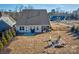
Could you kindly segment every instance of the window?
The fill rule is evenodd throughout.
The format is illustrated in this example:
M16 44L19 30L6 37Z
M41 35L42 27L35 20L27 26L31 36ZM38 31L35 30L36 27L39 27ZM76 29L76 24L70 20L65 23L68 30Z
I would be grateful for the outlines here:
M26 30L27 32L27 28L26 26Z
M20 30L24 30L24 27L22 26L21 25Z
M37 29L38 30L39 30L38 26Z

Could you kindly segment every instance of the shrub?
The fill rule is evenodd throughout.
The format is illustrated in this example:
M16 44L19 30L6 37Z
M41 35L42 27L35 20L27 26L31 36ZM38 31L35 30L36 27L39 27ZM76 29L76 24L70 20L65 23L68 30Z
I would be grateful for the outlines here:
M12 35L15 36L16 36L15 30L12 29Z
M9 32L8 32L10 36L11 37L12 37L12 33L10 29Z
M75 30L75 32L78 36L79 34L79 28L78 26Z
M10 36L7 30L6 34L6 38L8 42L10 40Z
M1 41L0 42L0 50L4 47Z
M79 27L77 28L78 30L79 33Z
M74 26L69 30L72 32L76 31L75 30L75 26Z
M75 29L75 33L79 32L78 31L78 27L76 28Z
M3 34L2 38L2 42L4 46L5 45L8 43L5 36Z

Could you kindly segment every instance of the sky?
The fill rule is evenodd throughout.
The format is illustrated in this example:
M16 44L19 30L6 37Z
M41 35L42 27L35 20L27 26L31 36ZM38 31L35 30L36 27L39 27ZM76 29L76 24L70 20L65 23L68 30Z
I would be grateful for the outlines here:
M49 11L50 13L51 9L57 9L57 8L61 11L67 11L72 12L70 11L77 10L79 8L79 4L30 4L32 6L33 6L34 9L47 9L48 13ZM10 10L8 9L15 10L16 6L18 6L18 8L21 4L0 4L0 9L8 10ZM24 6L28 6L29 4L22 4Z

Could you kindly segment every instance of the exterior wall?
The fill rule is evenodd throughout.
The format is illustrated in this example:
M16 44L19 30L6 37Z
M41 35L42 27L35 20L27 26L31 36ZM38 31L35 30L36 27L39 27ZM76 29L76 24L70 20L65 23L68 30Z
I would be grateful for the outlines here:
M27 25L17 25L16 27L16 31L21 32L31 32L31 29L34 29L36 33L37 32L42 32L42 26L44 27L45 26L45 27L50 25L31 25L25 26ZM24 30L20 30L20 27L22 26L23 27L24 26Z
M41 32L42 31L41 26L36 26L35 29L36 32ZM37 30L37 28L38 28L38 29Z
M0 19L0 31L3 31L3 30L8 30L9 28L11 28L15 26L16 22L13 22L10 20L8 21L8 19L6 20L5 19ZM5 21L4 21L5 20ZM9 22L10 21L10 22ZM9 24L10 23L10 24Z
M10 26L6 23L2 21L0 21L0 31L6 30L10 28Z

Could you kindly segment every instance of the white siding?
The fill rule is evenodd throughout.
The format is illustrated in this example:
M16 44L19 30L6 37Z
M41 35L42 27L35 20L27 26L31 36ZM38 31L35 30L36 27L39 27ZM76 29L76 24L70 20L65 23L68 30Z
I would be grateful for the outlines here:
M19 31L19 26L16 26L16 31Z
M27 32L30 32L30 27L29 26L25 26L27 27Z
M42 30L42 25L31 25L25 26L27 25L23 25L19 26L21 25L17 26L16 25L16 30L20 32L31 32L30 28L31 30L31 28L36 30L34 31L36 32L41 32ZM24 30L20 30L20 27L23 26L24 26ZM43 26L44 26L44 25L43 24ZM38 29L37 30L37 28L38 28Z

